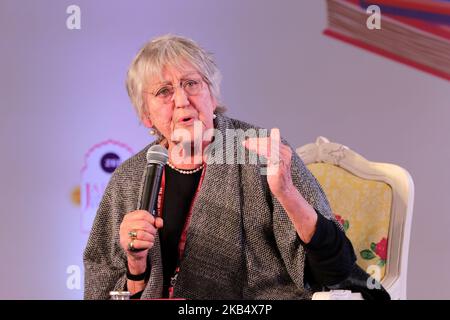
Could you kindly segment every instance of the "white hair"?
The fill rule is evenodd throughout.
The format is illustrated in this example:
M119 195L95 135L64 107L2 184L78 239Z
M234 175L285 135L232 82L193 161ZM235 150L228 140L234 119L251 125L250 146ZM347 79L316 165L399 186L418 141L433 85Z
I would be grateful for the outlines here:
M188 62L201 74L218 104L220 104L220 88L221 74L214 61L211 54L207 52L192 40L185 37L168 34L155 38L144 45L139 51L133 60L128 70L126 82L127 91L133 105L140 119L145 116L145 100L143 97L143 91L150 80L156 77L162 78L163 69L167 66L171 66L181 70L183 63ZM224 106L217 105L216 113L222 113L226 110Z

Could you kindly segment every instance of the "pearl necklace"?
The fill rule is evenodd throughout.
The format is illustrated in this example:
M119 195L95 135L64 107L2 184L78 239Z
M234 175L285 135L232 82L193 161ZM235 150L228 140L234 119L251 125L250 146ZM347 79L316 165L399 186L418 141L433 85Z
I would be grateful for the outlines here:
M175 166L168 161L167 163L169 166L169 167L178 172L184 174L193 174L203 169L204 167L203 163L200 167L199 167L195 169L189 170L184 170L176 168Z

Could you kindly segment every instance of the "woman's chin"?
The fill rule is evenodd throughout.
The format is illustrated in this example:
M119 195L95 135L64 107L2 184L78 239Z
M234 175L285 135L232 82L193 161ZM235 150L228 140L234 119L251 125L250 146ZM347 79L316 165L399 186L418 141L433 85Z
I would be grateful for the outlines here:
M193 122L190 124L177 124L174 129L172 135L172 141L175 142L189 143L189 142L193 143L203 139L204 127L200 122L195 123Z
M202 141L202 136L200 135L194 136L192 135L188 136L186 135L182 137L177 137L180 139L172 139L172 143L175 145L179 145L180 144L184 146L188 146L192 145L192 146L196 143L201 143Z

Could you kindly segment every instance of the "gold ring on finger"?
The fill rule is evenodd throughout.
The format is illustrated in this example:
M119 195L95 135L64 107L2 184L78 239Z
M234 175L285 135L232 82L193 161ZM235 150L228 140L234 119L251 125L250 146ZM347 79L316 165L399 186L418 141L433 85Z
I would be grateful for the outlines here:
M129 237L133 240L137 238L137 231L135 230L133 230L128 233Z
M131 251L134 251L135 250L134 245L134 240L131 240L128 245L128 249Z

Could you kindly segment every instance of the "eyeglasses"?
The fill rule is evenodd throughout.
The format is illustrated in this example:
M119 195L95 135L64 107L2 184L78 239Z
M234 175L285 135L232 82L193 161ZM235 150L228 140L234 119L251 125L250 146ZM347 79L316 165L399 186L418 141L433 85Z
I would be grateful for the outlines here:
M203 79L186 79L181 81L178 87L182 88L187 96L194 96L199 94L203 88ZM156 90L155 93L149 92L148 93L152 94L158 101L165 104L170 102L173 98L176 88L172 85L164 85Z

